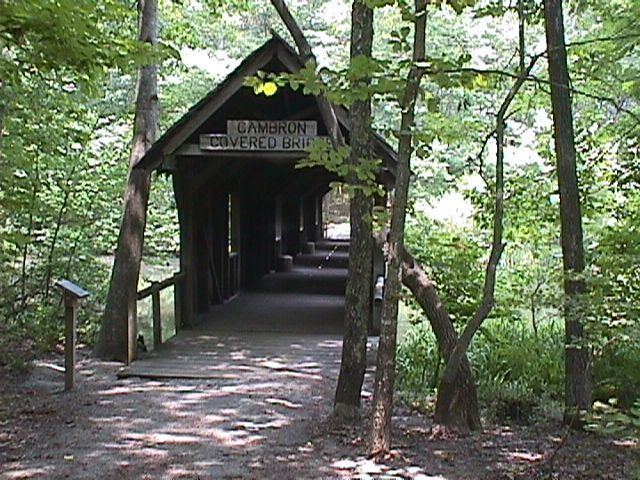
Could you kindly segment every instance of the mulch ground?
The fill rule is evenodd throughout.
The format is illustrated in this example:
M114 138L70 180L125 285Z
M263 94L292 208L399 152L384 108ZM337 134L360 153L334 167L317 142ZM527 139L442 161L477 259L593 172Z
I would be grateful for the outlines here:
M136 379L116 380L117 364L96 361L83 353L81 357L79 388L75 393L61 393L62 374L53 367L62 363L59 356L37 364L29 377L18 382L3 377L0 394L0 479L57 478L146 479L210 479L229 478L300 479L395 478L425 480L501 479L640 479L640 458L637 444L623 438L612 438L584 432L569 432L555 420L542 420L530 425L493 425L486 422L482 433L444 438L432 438L430 417L399 405L394 418L394 450L378 464L367 457L364 435L368 427L367 417L349 426L337 426L328 419L334 387L333 382L303 383L307 380L291 377L276 379L272 373L250 388L225 389L211 383L186 380L155 382Z

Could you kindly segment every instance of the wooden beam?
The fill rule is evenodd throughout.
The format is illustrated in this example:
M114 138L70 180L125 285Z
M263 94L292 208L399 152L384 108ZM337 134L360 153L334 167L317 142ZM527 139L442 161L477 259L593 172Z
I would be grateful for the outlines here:
M65 317L65 391L73 389L75 385L76 346L76 333L77 319L78 299L70 295L64 295Z
M288 115L284 120L302 120L307 119L314 114L319 114L317 107L315 105L302 110L295 111Z
M183 313L182 303L183 299L182 288L182 279L174 284L174 313L175 333L177 334L182 329L183 323L182 317Z
M243 160L250 159L285 160L287 161L298 160L307 156L307 152L303 151L294 152L290 151L283 152L267 151L269 152L253 151L212 151L202 150L199 144L193 144L189 143L181 146L174 154L178 156L206 158L230 158Z
M203 108L195 113L173 136L164 148L162 154L167 155L172 154L210 117L223 105L239 90L244 86L245 77L252 75L261 67L267 64L274 55L274 51L269 49L263 52L252 62L246 65L225 85L217 93L211 102L207 103Z
M172 177L174 193L178 215L178 219L180 230L180 270L182 276L176 287L176 295L179 295L180 301L176 305L176 309L180 307L180 328L192 323L192 302L189 297L191 294L190 284L191 280L187 275L187 270L190 266L188 256L189 240L192 236L189 229L191 228L189 217L189 198L186 191L187 177L187 173L177 171Z
M186 274L186 278L184 284L184 311L183 322L192 325L196 309L195 297L196 293L196 272L197 264L195 254L196 245L195 240L196 227L194 203L186 184L184 187L184 201L183 201L185 212L184 216L185 222L181 226L181 268Z
M197 177L193 179L192 185L190 187L190 195L193 196L199 193L199 190L205 185L210 188L226 183L235 175L241 172L245 165L241 162L223 161L225 162L219 162L217 166L212 163L206 165L204 170L200 172L197 172ZM218 173L218 176L214 179L211 178Z
M137 300L141 300L145 298L150 295L152 295L155 289L162 290L177 283L183 279L184 275L182 272L177 272L173 276L159 282L152 282L152 285L144 289L137 292Z
M160 295L160 289L156 286L152 293L152 307L153 329L153 344L155 350L162 342L162 329L161 318Z

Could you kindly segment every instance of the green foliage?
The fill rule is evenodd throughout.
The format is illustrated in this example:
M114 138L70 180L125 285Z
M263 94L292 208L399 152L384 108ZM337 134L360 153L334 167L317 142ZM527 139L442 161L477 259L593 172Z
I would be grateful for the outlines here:
M525 319L492 320L483 327L471 347L469 356L478 384L478 391L482 403L487 406L489 413L502 419L528 420L537 405L561 401L563 389L562 330L556 323L547 321L538 326L536 331ZM426 320L414 314L413 324L406 333L398 349L398 384L401 391L409 392L411 398L430 396L435 389L442 371L436 340Z
M20 74L39 74L52 71L67 72L80 79L88 79L98 71L114 65L118 60L128 62L136 44L135 35L121 36L116 35L116 30L127 24L126 19L130 14L127 3L116 0L108 0L97 5L91 0L42 0L25 2L18 0L8 0L0 3L0 45L3 50L0 66L3 78L12 78Z
M606 401L611 398L617 398L620 408L629 408L640 394L640 373L637 366L640 361L640 339L635 335L630 335L630 330L613 330L609 334L613 342L599 352L594 365L594 376L596 380L594 388L594 399L601 401Z
M105 0L98 3L92 0L39 0L33 1L7 0L0 3L0 78L9 85L14 85L34 77L48 77L51 82L58 82L61 86L73 84L91 88L98 87L97 81L110 69L115 67L131 71L140 65L155 62L177 54L173 49L162 43L154 47L137 40L135 17L136 12L131 3L124 0Z
M3 180L0 204L0 327L9 333L7 342L23 345L20 358L52 348L61 338L63 325L60 295L53 283L60 278L67 278L81 285L92 293L81 309L78 329L81 341L91 341L96 331L108 278L110 260L102 255L111 253L118 232L121 199L128 166L130 132L132 123L130 113L135 83L126 72L134 72L133 67L165 56L167 49L150 49L137 41L135 12L130 3L111 0L104 2L39 0L32 2L0 1L0 126L0 175ZM161 240L149 242L152 249L175 249L175 236L153 231ZM152 222L157 215L152 209Z
M145 258L157 258L176 257L179 252L179 225L175 200L172 191L171 177L162 175L155 175L152 182L148 212L147 226L145 232L144 254Z
M468 319L476 309L482 289L483 279L483 262L485 251L483 238L476 232L438 222L416 213L408 224L405 241L413 255L424 265L428 268L428 272L437 285L439 293L448 307L451 317L455 320L461 320Z
M528 401L535 403L551 400L561 401L563 391L563 331L556 321L546 321L534 328L525 318L516 319L494 320L482 329L470 352L470 359L479 380L479 394L490 404L495 402Z
M397 355L397 370L398 374L397 381L401 391L405 391L425 394L434 390L438 379L437 374L439 370L438 365L442 360L438 348L436 340L427 322L414 312L411 325L405 333L399 345Z
M596 401L593 407L593 410L588 416L587 424L585 428L590 431L606 435L616 435L625 434L631 437L637 441L640 437L640 400L636 401L630 409L622 410L618 405L616 398L611 398L606 402Z
M297 163L296 168L322 167L338 175L349 194L353 195L355 191L362 191L365 195L370 196L381 193L381 187L378 183L376 176L380 169L381 160L376 158L362 158L356 166L350 162L350 155L351 149L347 146L333 148L327 139L318 139L312 143L308 150L308 156Z

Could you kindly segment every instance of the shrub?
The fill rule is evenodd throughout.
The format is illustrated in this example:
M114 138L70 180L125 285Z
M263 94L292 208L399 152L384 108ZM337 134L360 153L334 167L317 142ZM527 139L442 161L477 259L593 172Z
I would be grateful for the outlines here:
M490 414L520 421L529 420L535 406L550 401L562 400L563 384L563 329L553 321L546 321L538 326L537 332L526 322L495 320L488 321L476 337L469 351L469 357L477 379L479 396L483 404L490 406ZM438 376L442 371L436 340L427 322L423 321L412 325L407 331L398 349L398 388L412 395L431 395L437 385Z

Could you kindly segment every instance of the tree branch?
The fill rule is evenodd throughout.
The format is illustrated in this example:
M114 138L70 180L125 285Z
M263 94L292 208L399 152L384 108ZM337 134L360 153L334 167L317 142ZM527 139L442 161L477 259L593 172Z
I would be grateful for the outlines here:
M317 67L317 62L311 47L304 34L289 10L284 0L271 0L272 5L274 6L283 22L292 36L298 48L299 53L306 65L311 61L314 69ZM345 143L334 108L325 95L320 95L315 97L322 118L324 122L333 147L337 148L345 145Z
M511 104L541 55L532 57L527 67L519 72L517 78L504 99L496 115L496 171L495 200L492 245L486 269L482 303L464 329L453 351L450 356L438 390L438 397L436 405L436 415L440 418L448 417L444 412L448 410L453 399L453 390L462 360L467 351L474 336L493 308L498 265L505 247L503 242L504 216L504 138L506 126L505 118ZM524 29L521 29L520 34L524 35ZM522 40L521 45L525 44Z
M566 43L567 48L587 45L595 43L614 42L624 40L629 40L633 39L640 38L640 34L626 34L624 35L617 35L602 37L598 37L591 39L580 40L578 41Z
M425 74L431 75L444 74L449 74L472 73L480 75L493 75L502 76L514 79L517 81L521 78L519 75L506 71L498 69L484 69L468 67L453 69L425 69ZM630 109L623 106L615 99L610 97L589 92L570 86L569 90L571 93L607 103L611 105L619 112L626 113L640 124L640 116ZM543 79L534 75L530 73L522 81L531 81L539 84L552 85L551 81L547 79ZM532 60L546 56L546 51L533 56Z

